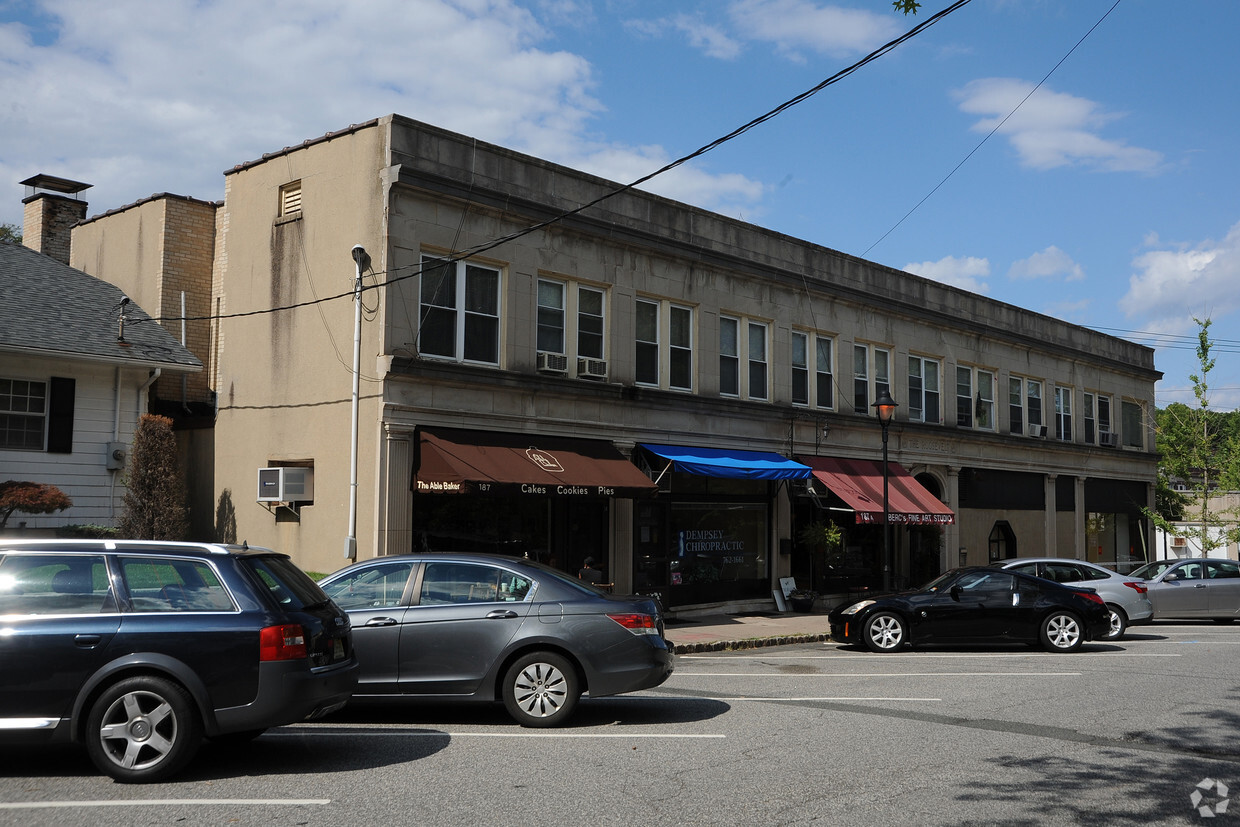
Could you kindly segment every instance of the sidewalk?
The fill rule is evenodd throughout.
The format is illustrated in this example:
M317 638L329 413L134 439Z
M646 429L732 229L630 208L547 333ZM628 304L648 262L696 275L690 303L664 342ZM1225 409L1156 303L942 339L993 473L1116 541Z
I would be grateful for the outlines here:
M807 613L769 611L711 615L692 618L671 620L666 623L666 638L674 645L675 654L755 648L770 646L829 641L829 627L826 613L817 611Z

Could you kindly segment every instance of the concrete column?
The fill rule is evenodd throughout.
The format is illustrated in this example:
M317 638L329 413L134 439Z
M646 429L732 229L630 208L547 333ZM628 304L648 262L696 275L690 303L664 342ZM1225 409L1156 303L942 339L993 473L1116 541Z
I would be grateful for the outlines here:
M610 571L612 575L612 581L615 585L613 591L618 594L629 594L633 592L633 526L634 514L633 499L613 498L609 508L611 526Z
M412 552L412 495L410 485L412 469L412 432L385 424L381 463L380 483L381 489L376 499L379 505L376 552L379 556Z
M1083 560L1087 559L1087 539L1086 526L1087 514L1085 508L1085 477L1077 476L1074 480L1074 501L1075 505L1074 524L1075 541L1074 546L1074 558Z
M956 521L945 527L944 538L944 546L941 552L940 570L945 571L959 565L959 551L961 544L959 478L962 466L947 466L947 487L945 504L949 506L956 515Z
M1044 542L1044 556L1058 556L1057 549L1057 521L1056 502L1057 474L1049 473L1045 478Z

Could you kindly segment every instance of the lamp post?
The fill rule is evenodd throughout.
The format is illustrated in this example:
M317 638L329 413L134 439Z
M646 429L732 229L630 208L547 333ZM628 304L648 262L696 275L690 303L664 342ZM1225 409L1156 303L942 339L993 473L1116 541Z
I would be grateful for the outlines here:
M883 587L885 592L891 590L891 573L892 563L890 541L889 510L888 430L897 406L887 390L883 389L872 407L875 409L882 433L883 510Z
M355 306L354 339L352 374L351 426L351 443L348 530L344 545L344 559L355 560L357 552L356 532L357 516L357 480L360 384L360 367L363 271L370 267L370 257L361 245L355 245L350 252L355 264L354 298Z

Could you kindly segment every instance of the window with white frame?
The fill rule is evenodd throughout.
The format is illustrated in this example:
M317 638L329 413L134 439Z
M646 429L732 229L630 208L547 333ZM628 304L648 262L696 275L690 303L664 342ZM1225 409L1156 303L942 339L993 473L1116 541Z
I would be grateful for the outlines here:
M1084 441L1088 444L1097 444L1114 447L1114 435L1112 431L1111 414L1111 396L1084 391L1082 417L1084 432Z
M768 340L768 327L766 323L722 315L719 320L719 386L721 395L763 400L769 399ZM744 371L740 370L744 353Z
M1009 379L1009 432L1013 434L1025 434L1027 427L1029 435L1039 435L1042 423L1042 383L1038 380L1013 375Z
M1073 440L1072 421L1072 389L1056 386L1054 390L1055 420L1055 434L1057 439L1069 442Z
M47 423L47 411L48 395L46 382L0 378L0 449L27 450L43 450Z
M827 336L794 331L792 335L792 400L794 404L809 405L824 409L834 409L833 340Z
M694 313L693 308L663 300L642 298L636 301L636 358L637 366L636 381L641 384L675 390L690 391L694 390Z
M909 417L911 421L939 424L941 420L940 405L940 364L938 360L917 356L910 356L908 363L908 405Z
M659 356L659 302L637 299L635 307L636 324L635 335L635 361L636 371L635 380L638 384L658 386L660 373Z
M500 271L496 268L462 260L456 262L424 254L420 294L418 347L420 355L457 361L499 365L500 296Z
M557 371L566 372L572 358L587 360L586 364L578 362L578 374L584 372L591 376L606 376L605 349L605 295L601 289L547 278L540 278L537 283L537 322L536 345L539 353L559 357ZM539 355L540 369L546 357ZM548 360L549 365L556 360Z
M871 392L875 400L885 392L890 394L890 350L861 344L854 344L854 412L861 414L873 414L870 404Z
M994 417L994 376L992 372L968 366L957 366L957 379L957 426L989 430L993 430L995 426Z
M769 397L768 384L768 371L767 354L768 350L767 335L768 326L763 323L749 321L747 325L748 363L748 378L747 393L750 398L755 399L765 400Z

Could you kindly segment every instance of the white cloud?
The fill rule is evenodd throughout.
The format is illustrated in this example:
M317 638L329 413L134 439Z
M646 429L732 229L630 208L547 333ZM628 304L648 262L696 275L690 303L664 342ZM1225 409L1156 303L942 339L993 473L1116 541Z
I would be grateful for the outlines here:
M1069 165L1119 172L1153 172L1163 164L1163 156L1156 151L1129 146L1123 141L1103 138L1099 133L1109 123L1122 116L1105 112L1095 102L1068 94L1055 92L1045 85L1033 92L1036 84L1013 78L987 78L973 81L954 93L963 112L984 117L973 125L972 131L988 134L999 125L998 134L1006 136L1025 166L1043 170Z
M24 92L7 96L0 109L5 144L0 162L0 222L21 224L21 179L41 172L93 183L85 194L93 214L163 191L207 199L223 197L223 170L273 151L376 117L397 113L564 164L607 150L586 137L601 104L594 95L593 66L579 54L544 47L551 35L531 11L512 0L371 0L365 3L308 0L255 3L245 0L108 0L47 0L39 7L56 28L32 33L19 23L0 24L0 87ZM739 176L714 176L697 168L650 184L661 192L708 208L747 202L762 186ZM579 5L568 0L541 3L558 24Z
M1059 278L1065 281L1076 281L1084 279L1084 270L1066 253L1053 245L1029 257L1013 263L1008 272L1008 278L1021 279Z
M734 0L728 10L738 36L775 45L782 54L796 58L799 50L807 50L835 57L866 53L893 39L904 31L893 16L868 11L820 4L806 0Z
M986 258L949 256L936 261L906 264L902 269L907 272L983 295L989 291L989 285L983 280L990 275L990 263Z
M1221 241L1207 240L1193 246L1177 245L1144 253L1134 259L1133 265L1137 272L1130 277L1128 293L1120 300L1120 306L1127 316L1148 317L1152 322L1164 321L1179 329L1193 316L1218 319L1240 308L1240 222L1232 226Z
M730 60L738 56L742 50L741 44L729 35L720 27L706 23L699 18L681 13L671 20L675 28L688 36L690 45L708 56L726 60Z

